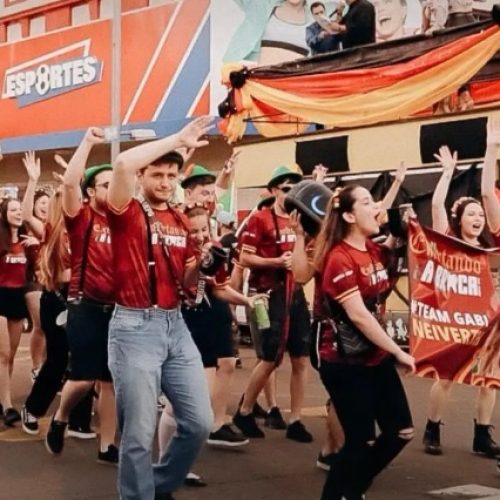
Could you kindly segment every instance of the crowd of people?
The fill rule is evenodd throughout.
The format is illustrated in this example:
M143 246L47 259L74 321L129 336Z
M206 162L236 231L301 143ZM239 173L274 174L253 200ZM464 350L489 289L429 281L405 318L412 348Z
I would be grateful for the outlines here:
M329 471L322 495L322 500L362 499L377 475L403 450L415 433L405 391L396 367L415 371L415 360L386 334L380 322L386 300L398 276L394 265L396 239L390 235L381 243L373 240L406 175L404 164L396 171L393 185L384 199L375 202L367 189L353 184L334 191L319 232L313 239L303 229L299 212L287 213L284 200L303 175L284 166L275 168L267 185L267 195L234 234L234 217L228 212L215 213L218 178L199 164L179 178L192 151L205 145L212 119L204 117L193 120L176 134L120 152L114 164L87 166L93 147L105 141L103 129L89 128L53 193L39 190L40 161L30 152L23 159L29 179L23 199L4 198L0 210L0 402L4 423L34 435L40 432L39 419L47 413L61 390L45 439L46 451L57 456L63 452L65 436L96 438L92 425L92 407L99 418L98 462L117 465L120 499L168 499L184 483L199 485L204 482L192 469L203 444L236 447L266 436L259 422L270 429L284 429L286 438L303 444L314 440L301 418L311 352L329 398L327 424L317 466ZM500 124L488 123L488 135L482 179L482 201L467 197L456 200L449 215L443 206L457 160L445 146L436 157L444 169L432 203L433 228L477 246L500 246L500 203L495 192L496 158L500 142ZM231 423L226 420L237 356L234 340L234 309L238 305L246 308L257 360ZM30 318L34 383L20 410L13 407L10 388L16 354L25 318ZM482 388L479 392L472 450L492 458L500 456L490 430L496 392ZM451 384L439 380L432 388L424 443L427 454L442 453L439 430ZM276 371L287 351L291 359L290 412L287 423L276 401ZM368 343L367 349L350 357L342 332L355 332ZM314 279L315 291L311 314L303 286ZM153 457L155 431L158 427L159 457ZM230 177L234 155L221 174ZM165 405L158 420L157 403L161 395ZM316 180L321 181L326 169L319 165ZM263 391L267 410L256 402ZM178 203L179 184L184 191L184 200Z

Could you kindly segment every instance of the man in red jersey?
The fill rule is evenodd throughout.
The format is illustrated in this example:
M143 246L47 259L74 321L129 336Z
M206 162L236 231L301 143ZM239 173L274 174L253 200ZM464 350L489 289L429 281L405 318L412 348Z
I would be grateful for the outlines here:
M110 324L109 363L115 384L119 423L121 434L119 474L119 492L121 500L144 499L171 499L171 493L181 485L212 427L212 413L207 384L200 355L183 320L180 310L184 290L196 284L198 276L198 262L188 236L187 221L184 215L169 205L183 160L174 150L182 147L195 148L208 144L201 138L210 128L211 118L203 117L193 121L174 135L127 150L118 156L113 172L108 197L108 216L113 246L117 306ZM162 390L172 405L178 426L176 434L157 465L152 466L152 451L157 417L156 402ZM134 198L137 179L140 187L139 198Z
M285 197L295 183L301 180L302 176L286 167L282 166L275 169L267 186L275 199L273 206L257 212L249 220L246 228L240 238L241 247L240 264L251 269L249 288L250 293L261 293L270 292L269 305L270 328L260 330L254 317L249 318L255 348L259 361L253 371L241 405L233 420L234 424L248 437L261 438L265 436L256 424L252 411L258 395L263 388L268 378L280 363L285 349L289 352L292 365L292 371L290 388L291 396L291 413L288 428L284 422L278 407L271 408L266 421L268 427L279 429L287 429L287 438L300 442L311 442L312 437L300 420L307 374L311 332L310 317L302 286L294 282L291 270L291 258L296 236L290 224L290 218L284 207Z
M71 411L76 405L93 387L96 381L100 381L98 408L100 423L100 448L97 459L101 463L118 464L118 450L113 443L116 430L116 415L114 394L111 375L107 366L108 330L114 303L114 286L110 235L106 214L106 198L111 175L111 165L94 166L85 171L85 166L93 146L103 142L104 132L98 128L90 128L69 163L63 179L62 204L71 252L71 278L68 295L68 315L66 328L71 361L69 378L63 388L60 405L53 418L46 437L46 449L53 454L61 454L64 443L64 434Z

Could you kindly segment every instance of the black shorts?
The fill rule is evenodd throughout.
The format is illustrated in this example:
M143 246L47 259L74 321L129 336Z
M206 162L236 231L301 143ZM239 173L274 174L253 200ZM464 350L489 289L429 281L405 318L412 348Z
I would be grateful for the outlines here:
M269 316L271 327L265 330L258 330L254 311L246 311L257 357L263 361L276 362L281 348L285 347L291 357L298 357L309 356L311 343L311 319L302 285L296 287L292 295L288 322L289 328L286 346L282 346L283 338L283 326L285 319L285 288L281 286L271 291L269 299Z
M185 322L201 355L204 368L212 368L217 367L217 359L222 358L235 357L235 346L232 333L232 315L228 304L215 298L210 293L209 298L210 306L205 300L195 308L189 308L183 307L182 311Z
M98 380L108 382L113 381L108 366L108 336L109 324L114 306L94 303L83 299L80 303L68 302L68 313L66 330L70 355L69 368L69 380Z
M214 325L216 325L215 346L218 358L231 358L237 356L237 348L232 326L233 324L233 318L229 304L212 296L210 297L212 313Z
M6 317L7 319L18 320L28 318L29 314L27 308L25 300L25 294L26 290L25 287L14 288L0 287L0 316Z

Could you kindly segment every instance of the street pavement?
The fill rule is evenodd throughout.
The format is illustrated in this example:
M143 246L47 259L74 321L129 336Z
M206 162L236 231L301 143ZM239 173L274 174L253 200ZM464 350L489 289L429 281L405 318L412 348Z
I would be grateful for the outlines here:
M315 462L324 434L324 414L325 392L315 372L312 369L307 388L303 421L316 438L312 444L300 444L286 439L283 431L266 431L266 438L252 441L247 447L232 450L205 447L194 468L209 484L206 488L185 488L176 493L175 498L182 500L298 500L319 499L326 473L315 467ZM495 461L476 456L471 453L475 396L478 389L457 385L452 392L442 433L442 441L445 453L440 457L430 457L422 452L421 438L426 419L426 411L430 380L405 377L404 381L412 408L416 430L416 438L375 482L368 495L370 500L413 500L443 498L500 500L500 480ZM5 429L0 422L0 499L73 500L99 499L106 500L116 498L116 468L96 463L96 440L85 441L68 438L62 456L54 457L45 452L42 435L33 437L23 434L19 428ZM30 362L28 346L28 335L24 335L16 360L13 388L14 403L19 409L30 385ZM231 410L232 412L244 388L254 362L253 353L248 349L241 349L243 369L237 370L234 384ZM288 388L290 366L287 359L278 375L278 401L286 416L289 407ZM499 423L500 411L497 404L492 424ZM48 417L41 423L46 428Z

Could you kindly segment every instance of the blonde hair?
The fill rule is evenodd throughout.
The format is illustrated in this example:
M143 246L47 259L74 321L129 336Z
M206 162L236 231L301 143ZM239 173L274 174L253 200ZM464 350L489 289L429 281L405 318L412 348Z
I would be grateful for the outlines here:
M50 200L47 217L45 242L40 253L40 274L39 278L40 282L48 291L55 291L60 283L60 277L66 269L66 260L68 252L64 220L62 209L62 196L60 192L56 192Z

